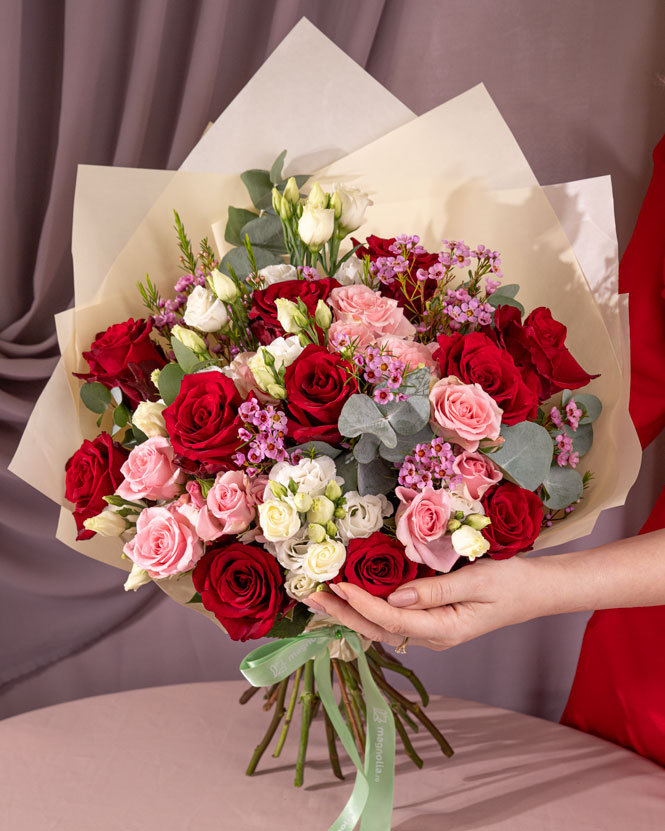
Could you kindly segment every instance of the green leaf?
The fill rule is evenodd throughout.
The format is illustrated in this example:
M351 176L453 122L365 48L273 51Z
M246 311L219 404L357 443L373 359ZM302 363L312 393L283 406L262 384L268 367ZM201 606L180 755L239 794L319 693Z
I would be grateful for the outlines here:
M431 376L430 370L425 367L411 371L407 374L401 386L398 391L409 396L429 396L429 387Z
M113 421L117 427L122 428L126 426L131 416L131 412L125 404L120 404L113 410Z
M190 374L200 361L200 357L192 350L175 337L171 337L171 345L175 354L176 359L185 374Z
M327 456L333 459L337 458L342 452L342 450L322 441L312 441L301 444L289 449L291 453L296 450L300 450L304 456L308 457L313 454L315 456L322 455Z
M369 463L376 457L377 451L381 443L377 437L371 433L364 433L353 449L354 456L359 463Z
M256 213L245 209L236 208L231 206L228 211L228 218L225 230L225 240L231 244L237 246L242 245L241 229L249 222L257 217Z
M409 399L402 401L394 401L384 405L379 405L379 409L386 417L397 435L412 435L418 432L429 422L430 414L430 404L428 396L412 395Z
M248 235L252 246L259 246L270 250L277 253L282 253L286 252L283 230L281 220L276 216L272 214L265 214L260 217L254 217L241 229L241 239Z
M148 440L148 436L134 424L132 424L132 432L137 444L142 443Z
M372 433L383 443L389 447L395 447L397 442L397 436L387 417L383 415L377 404L367 395L357 393L349 396L342 409L338 422L338 428L341 434L348 437L355 437L367 433Z
M417 444L428 443L435 436L428 424L417 433L409 436L398 436L396 448L388 448L383 444L379 449L380 456L388 461L401 465L407 455L410 455Z
M557 433L562 432L571 438L573 445L573 451L578 453L580 457L584 456L590 450L593 443L593 427L591 423L584 424L580 423L576 431L573 431L571 427L565 424L561 429L557 429Z
M495 293L490 295L487 302L495 308L503 305L510 306L517 308L523 316L525 311L524 307L520 302L513 298L506 295L498 295Z
M252 202L257 208L266 207L264 203L267 195L270 205L272 200L271 196L273 184L268 171L257 169L250 169L240 174L242 181L247 189Z
M202 603L202 597L200 593L196 592L192 598L188 601L187 601L186 605L197 603Z
M575 502L581 497L583 490L583 480L579 473L571 468L559 466L555 463L550 469L547 476L542 484L546 492L544 502L546 506L552 510L560 510Z
M85 406L91 411L99 414L103 414L112 402L112 397L110 391L102 384L98 382L87 382L80 388L80 397Z
M360 495L373 494L385 494L390 492L394 488L397 476L396 470L382 459L378 457L368 464L358 464L358 486L357 490Z
M294 637L300 634L304 629L312 615L308 607L298 602L295 607L280 618L278 618L269 632L266 637L277 638L285 638Z
M358 464L354 456L352 451L347 451L336 459L336 465L337 475L341 477L344 481L343 489L345 493L351 491L357 491L358 487Z
M238 247L230 250L223 258L219 267L220 271L230 276L232 269L238 278L243 278L252 272L252 266L246 251L244 247ZM284 263L282 257L271 250L257 246L253 248L257 266L259 270L269 265Z
M158 384L160 395L167 406L173 403L179 393L181 383L185 374L182 368L177 363L171 363L162 369L159 375Z
M518 284L508 284L504 285L500 285L496 290L490 297L499 295L505 297L515 298L519 291L520 287Z
M287 151L285 149L276 158L271 167L269 174L270 179L273 185L278 185L282 180L282 175L283 167Z
M215 479L203 479L197 478L196 480L199 485L201 489L201 494L203 499L205 500L210 490L213 486L215 482Z
M525 489L533 491L542 484L549 471L553 455L553 444L548 430L533 422L526 421L513 425L502 425L501 432L504 442L498 450L489 454L490 458L506 473L509 478Z

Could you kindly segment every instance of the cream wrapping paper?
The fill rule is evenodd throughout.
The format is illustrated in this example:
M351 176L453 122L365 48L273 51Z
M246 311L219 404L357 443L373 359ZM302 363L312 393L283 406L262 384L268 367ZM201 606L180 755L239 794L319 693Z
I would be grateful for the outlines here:
M367 75L309 25L296 28L263 67L281 66L280 72L259 72L199 143L184 165L190 169L220 166L219 159L235 158L240 168L268 164L284 145L295 152L294 172L307 160L333 161L320 172L322 182L343 180L369 186L376 204L368 216L368 229L379 234L418 232L435 251L442 236L461 236L470 243L482 241L502 251L506 280L522 283L521 298L528 308L546 303L571 329L573 353L589 371L600 371L584 332L597 333L603 379L595 390L606 406L607 446L599 453L599 439L589 458L603 486L578 514L542 536L539 547L555 545L590 532L601 508L621 504L639 468L639 446L627 412L627 376L621 377L619 361L625 362L625 342L614 282L608 292L606 279L616 266L616 236L602 203L608 193L592 181L562 186L549 194L567 224L566 230L579 260L590 263L591 283L606 296L604 326L563 230L507 126L482 85L406 124L412 114L372 80L373 99L363 101L363 118L348 121L337 114L322 127L317 123L317 143L308 158L304 122L289 114L290 130L280 134L285 139L305 135L301 142L258 149L227 128L232 118L256 109L256 102L283 99L293 81L286 45L290 39L311 50L326 49L327 60L306 73L313 91L326 76L368 85ZM70 372L87 368L79 356L97 333L115 321L143 312L134 284L148 272L158 285L170 290L176 277L172 209L177 208L193 241L210 234L211 225L224 222L228 205L247 205L247 195L237 175L83 168L77 186L73 247L77 307L58 316L57 327L63 358L36 407L10 469L63 506L57 536L68 545L98 560L127 569L118 540L76 542L73 520L64 499L64 463L85 437L95 435L94 417L79 405L78 383ZM529 248L529 228L549 258L553 282L561 273L568 290L552 301L529 292L525 276L540 262ZM193 592L190 577L159 582L177 602L186 602ZM373 122L372 107L389 133L352 153L347 153L373 137L358 122ZM567 314L572 307L585 308L590 327ZM134 208L118 217L120 193ZM601 229L591 243L583 225L589 219L590 228ZM574 207L578 200L586 202L584 218ZM519 220L520 236L509 239ZM580 290L584 303L570 302ZM522 188L500 194L495 188ZM330 66L337 58L339 73Z

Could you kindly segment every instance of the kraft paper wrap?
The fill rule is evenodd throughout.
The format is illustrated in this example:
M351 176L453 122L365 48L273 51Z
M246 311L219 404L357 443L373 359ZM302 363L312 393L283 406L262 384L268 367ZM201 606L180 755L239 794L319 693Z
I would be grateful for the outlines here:
M286 146L295 173L309 160L328 165L315 175L322 183L345 182L368 189L375 203L357 234L419 233L426 247L437 251L441 238L463 238L470 244L483 243L501 251L505 281L521 283L520 299L528 309L545 304L568 326L571 351L586 369L602 375L588 388L602 399L605 410L595 426L595 443L580 469L592 468L597 476L574 516L543 533L536 547L554 546L590 533L602 509L622 504L639 470L640 448L628 411L627 309L617 295L617 251L609 179L605 178L541 188L503 119L482 84L418 119L305 20L297 26L192 151L181 172L79 167L74 215L73 246L76 307L55 317L62 358L37 404L9 469L62 506L57 537L67 545L101 561L129 571L119 540L98 537L79 544L69 504L64 499L64 463L85 438L96 435L95 417L79 403L79 381L71 373L88 369L80 354L97 334L111 323L144 313L135 283L147 274L167 294L178 275L172 209L177 209L194 244L205 235L215 239L223 254L223 230L229 205L248 206L248 197L237 174L246 167L266 165ZM285 119L279 104L292 88L330 102L316 111L332 114L318 122L315 139L292 112ZM263 119L279 125L273 147L253 147L236 128L255 116L257 102L263 102ZM363 102L362 117L343 114L333 105L349 85L372 93ZM177 602L186 603L194 592L190 576L156 581ZM288 55L293 48L312 57L306 79L297 75ZM220 172L221 160L239 167ZM377 139L377 123L387 135Z

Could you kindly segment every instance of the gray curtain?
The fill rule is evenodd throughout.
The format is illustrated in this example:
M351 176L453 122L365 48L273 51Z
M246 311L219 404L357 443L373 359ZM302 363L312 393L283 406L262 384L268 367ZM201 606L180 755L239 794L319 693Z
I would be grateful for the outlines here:
M665 130L665 93L658 76L665 74L665 5L659 0L550 0L533 4L530 0L310 0L1 0L0 58L0 246L3 256L0 314L0 446L4 463L0 476L0 717L59 701L111 690L184 681L237 677L237 663L247 648L224 639L209 622L170 602L151 586L125 595L120 573L76 554L55 541L56 507L5 470L33 405L57 358L53 314L69 307L73 293L69 247L76 166L81 163L160 168L177 168L210 120L214 120L303 14L418 114L484 80L543 184L612 173L620 246L625 248L650 174L650 151ZM531 622L436 656L413 650L409 656L434 690L557 718L569 687L586 616L577 616ZM610 512L584 547L637 531L664 480L654 447L627 508Z

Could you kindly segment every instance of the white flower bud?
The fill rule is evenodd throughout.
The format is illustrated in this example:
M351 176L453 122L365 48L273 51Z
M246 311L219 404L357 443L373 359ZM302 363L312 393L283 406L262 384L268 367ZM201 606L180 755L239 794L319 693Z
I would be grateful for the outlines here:
M332 519L334 513L335 507L333 502L325 496L318 496L313 499L311 507L307 513L307 518L310 523L314 523L324 525Z
M479 531L491 524L491 519L485 515L481 514L471 513L465 519L465 524L478 531Z
M332 312L329 306L323 300L319 299L315 311L315 320L318 326L322 328L324 331L331 327L332 319Z
M296 303L287 299L279 298L274 301L277 309L277 317L280 324L287 333L296 334L307 325L307 319L299 309Z
M171 331L172 335L184 345L197 354L202 354L207 352L207 347L205 341L196 333L189 329L183 327L179 325L174 325Z
M462 525L459 529L453 532L451 536L451 541L454 549L458 555L466 557L470 560L474 560L487 552L490 547L489 541L485 539L481 532L467 525Z
M88 530L92 531L104 537L119 537L127 528L127 524L124 518L111 508L107 508L97 515L84 520L84 527Z
M134 563L130 572L124 584L124 591L135 591L143 585L144 585L152 581L147 571L141 568L141 567Z
M324 527L318 524L309 524L307 531L309 540L314 543L321 543L325 540L327 535Z
M334 211L330 209L314 207L310 205L306 205L300 218L298 224L298 232L302 240L310 249L317 250L321 248L332 236L334 228Z
M228 314L226 308L213 292L203 286L196 286L188 297L185 313L183 317L186 324L205 332L214 332L223 328L228 321Z
M329 203L329 195L323 191L319 183L314 183L308 196L306 206L316 208L327 208Z
M368 195L355 188L344 188L337 186L334 195L336 203L339 201L341 208L338 221L339 228L346 234L356 230L365 222L365 214L367 207L373 204Z
M300 193L296 181L294 177L290 177L283 192L283 198L293 205L297 205L300 200Z
M209 279L212 288L215 294L220 301L231 302L235 300L238 296L238 288L232 279L215 268L211 273Z
M164 437L168 436L164 419L162 414L167 405L157 402L144 401L139 403L132 417L132 424L150 438L159 436Z
M299 512L304 513L308 512L310 510L313 501L311 496L305 492L299 490L293 497L293 503Z

